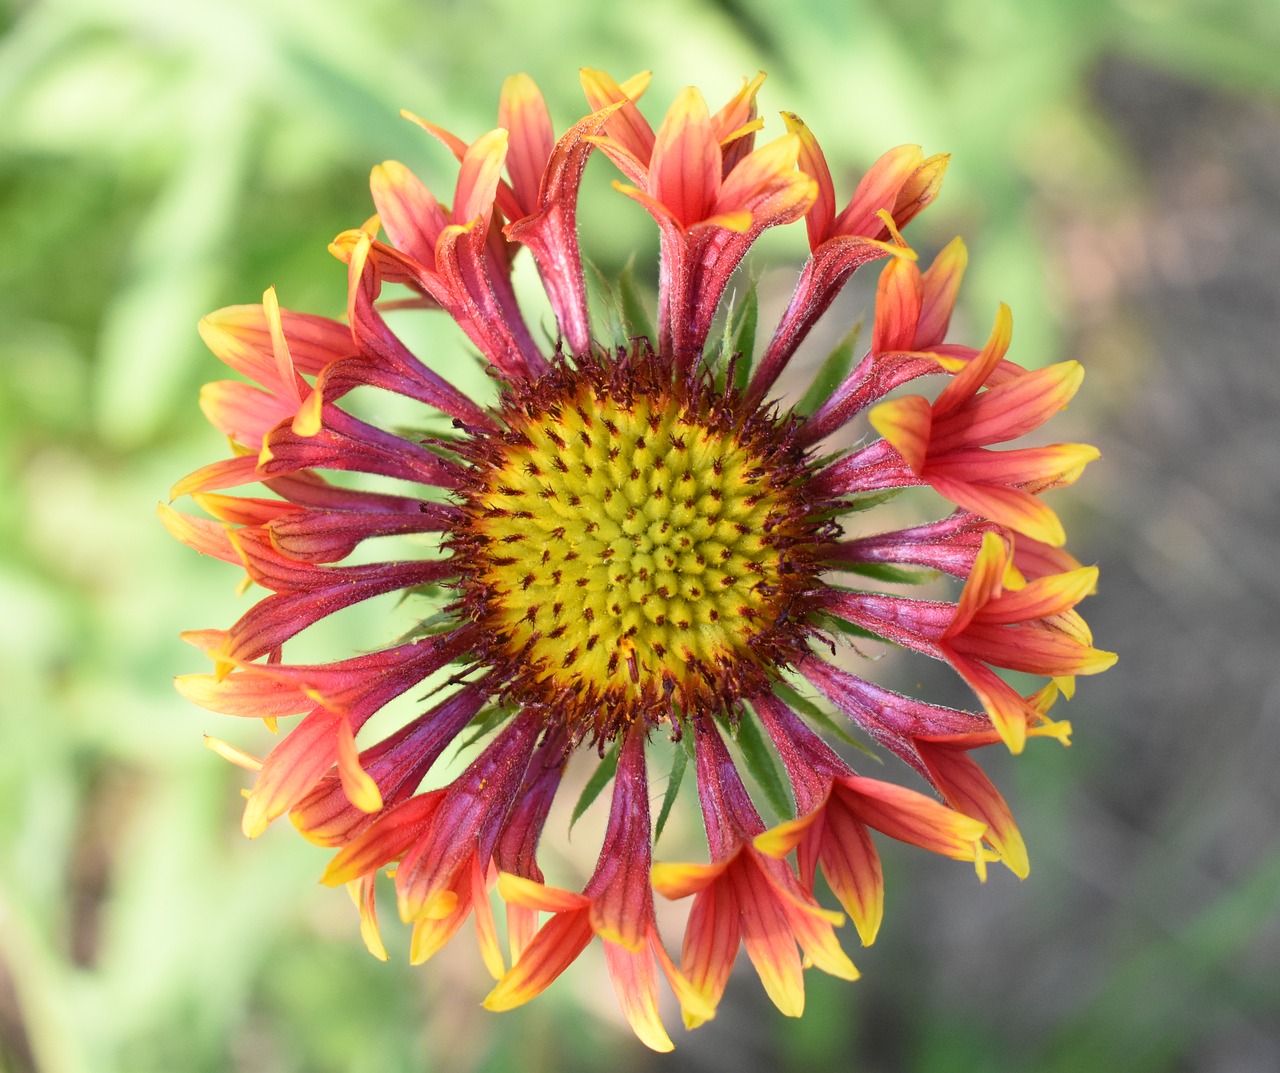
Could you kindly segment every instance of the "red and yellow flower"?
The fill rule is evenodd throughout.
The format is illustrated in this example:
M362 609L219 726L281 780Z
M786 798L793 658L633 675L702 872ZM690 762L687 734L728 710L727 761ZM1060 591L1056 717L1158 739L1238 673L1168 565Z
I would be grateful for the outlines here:
M946 338L967 254L956 239L923 272L901 229L935 198L947 160L904 145L877 160L840 213L831 173L813 132L788 113L782 135L757 147L759 75L713 113L697 89L682 91L654 129L636 104L649 80L582 72L590 112L557 139L539 89L523 74L503 85L496 128L470 141L410 115L458 161L451 206L394 160L372 169L373 217L330 246L346 267L346 317L334 320L281 309L275 296L207 316L200 329L212 350L242 378L209 384L200 404L231 452L176 483L207 516L159 508L169 531L196 550L234 565L265 594L230 627L187 633L214 669L178 679L181 693L212 711L295 725L261 761L219 741L214 748L255 774L242 825L251 838L286 813L307 839L336 851L323 880L352 890L369 950L387 957L377 926L377 876L392 871L399 915L413 927L410 960L424 962L473 919L482 960L496 981L485 1005L504 1010L539 995L598 938L625 1020L650 1048L672 1046L659 1014L665 977L690 1028L713 1017L741 946L782 1013L802 1012L804 966L856 979L836 935L845 915L819 903L818 871L868 944L884 912L884 882L872 831L978 867L998 858L1025 876L1027 851L1007 803L970 755L980 747L1070 732L1047 714L1060 689L1109 665L1076 609L1097 579L1066 552L1061 522L1040 496L1075 479L1097 451L1082 444L994 449L1038 428L1076 393L1082 372L1074 362L1029 371L1011 361L1008 311L978 349ZM603 337L589 314L575 209L586 162L597 150L623 173L617 188L651 213L660 236L656 339ZM883 259L869 351L812 414L782 412L766 398L801 343L858 266ZM806 219L810 252L792 300L758 359L709 344L731 276L762 231ZM586 745L614 767L612 805L595 869L579 890L547 882L538 850L568 759ZM947 661L973 689L978 711L945 709L885 689L822 655L847 630ZM691 756L710 856L706 863L654 863L648 768L656 735L676 740L667 807ZM495 401L476 400L413 355L383 316L389 307L441 310L489 364L501 390ZM294 638L336 612L394 593L421 610L408 636L362 639L333 663L298 660ZM816 733L833 718L793 691L806 684L862 733L905 760L922 781L915 789L859 775ZM930 485L954 506L947 516L896 529L864 525L865 510L897 490ZM343 404L356 387L394 394L421 406L430 433L392 431ZM512 264L528 249L556 322L550 346L528 327L512 282ZM957 579L954 601L912 599L878 589L916 567ZM660 930L654 894L693 900L677 966ZM767 828L734 759L758 774L780 759L785 782L761 786L788 817ZM861 413L881 438L832 457L819 445ZM1001 676L1006 670L1048 680L1028 698ZM470 750L462 773L442 780L442 761L453 749ZM944 380L935 395L896 391L927 376ZM378 715L417 696L417 710L396 723Z

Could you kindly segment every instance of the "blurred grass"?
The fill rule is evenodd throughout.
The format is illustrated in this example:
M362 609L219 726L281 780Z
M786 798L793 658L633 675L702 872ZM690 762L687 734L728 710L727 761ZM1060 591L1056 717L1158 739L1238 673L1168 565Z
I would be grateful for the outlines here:
M343 307L343 273L324 250L329 237L368 215L367 168L388 156L404 160L445 191L452 178L444 152L397 116L403 106L470 137L491 126L501 78L526 69L544 86L560 128L578 115L577 66L655 70L651 116L687 81L721 99L758 68L771 73L762 97L768 132L779 132L775 109L798 110L822 140L843 187L884 148L909 140L954 155L943 199L912 231L930 253L960 231L974 252L963 317L984 328L998 299L1015 308L1017 357L1031 365L1060 357L1076 312L1056 245L1059 226L1148 194L1153 181L1098 109L1091 82L1102 61L1138 64L1213 93L1275 103L1280 97L1280 8L1269 2L1061 1L1016 5L997 0L765 3L760 0L660 0L640 5L298 1L47 0L8 6L0 46L0 450L0 874L0 1068L47 1073L198 1070L588 1070L607 1046L618 1069L644 1068L649 1058L620 1038L586 966L533 1006L499 1019L474 1008L483 984L465 948L424 970L376 963L361 951L345 896L314 887L322 858L285 829L244 845L234 824L240 778L198 747L200 730L231 737L237 728L179 702L168 679L201 663L175 639L179 629L231 622L238 606L223 572L168 542L151 513L170 482L219 450L194 405L198 384L220 374L192 330L200 314L279 285L286 306L338 315ZM1207 1037L1280 1007L1275 967L1242 958L1277 911L1280 852L1273 842L1173 937L1142 913L1180 883L1176 866L1140 870L1100 924L1115 933L1109 961L1048 973L1072 998L1037 1028L982 1015L931 975L930 961L893 964L917 931L952 949L912 911L931 904L910 885L959 882L891 855L890 922L855 989L812 979L809 1017L787 1025L765 1012L748 1029L731 1013L679 1044L695 1068L726 1069L727 1056L784 1069L845 1066L949 1070L1185 1069ZM1106 769L1106 745L1040 759L1007 774L1049 876L1071 873L1084 850L1036 798L1068 802L1082 762ZM656 247L648 221L606 188L605 170L593 165L583 218L588 254L609 272ZM1047 903L995 880L982 897L1020 923L998 945L1007 973L1072 948ZM1193 837L1191 816L1159 834L1158 863ZM770 239L769 255L797 265L804 241L799 232ZM1080 416L1084 437L1103 410Z

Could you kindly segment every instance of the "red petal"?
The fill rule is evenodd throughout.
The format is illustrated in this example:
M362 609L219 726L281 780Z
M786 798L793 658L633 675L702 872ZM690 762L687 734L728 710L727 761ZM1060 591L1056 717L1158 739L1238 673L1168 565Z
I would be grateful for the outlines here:
M682 226L688 227L711 216L720 184L721 166L721 151L711 125L709 111L700 93L691 86L680 93L666 115L656 134L646 192L668 209Z

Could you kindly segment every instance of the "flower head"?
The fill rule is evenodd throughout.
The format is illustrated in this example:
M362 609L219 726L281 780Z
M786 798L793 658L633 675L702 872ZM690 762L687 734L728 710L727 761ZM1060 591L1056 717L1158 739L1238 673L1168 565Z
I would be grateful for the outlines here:
M660 979L667 979L691 1028L713 1016L741 945L781 1011L801 1013L805 964L850 980L858 974L837 939L845 915L819 903L819 870L866 944L876 937L885 891L873 831L976 866L998 859L1025 876L1027 852L1007 804L970 755L980 746L1069 733L1047 713L1059 691L1110 664L1075 608L1097 580L1065 551L1063 527L1041 495L1076 478L1097 451L1081 444L992 450L1039 427L1075 394L1082 374L1074 362L1030 372L1011 361L1008 310L981 348L945 339L967 255L956 239L923 272L901 229L935 197L947 159L904 145L877 160L839 213L834 181L813 132L791 113L777 139L756 145L758 76L713 113L697 89L684 90L654 129L637 106L649 76L618 81L588 68L581 76L591 111L557 139L539 89L523 74L503 85L496 128L469 142L412 115L458 162L450 205L394 160L372 169L373 218L335 238L330 249L346 266L346 318L336 320L283 310L274 295L207 316L200 329L213 352L244 378L209 384L200 404L232 452L176 483L208 516L159 509L176 538L237 568L266 594L229 627L187 633L214 669L177 680L183 695L214 712L296 723L262 761L215 740L215 749L255 773L242 824L252 838L285 813L308 839L335 851L323 880L351 888L369 949L386 958L377 925L378 875L389 870L415 962L426 961L472 919L484 963L497 982L485 1005L504 1010L537 996L598 938L626 1020L649 1047L672 1046L659 1015ZM615 339L592 326L575 212L586 161L597 151L623 173L616 187L654 217L660 247L657 336ZM800 343L859 265L883 260L869 351L811 412L783 411L767 397ZM612 806L596 866L579 890L547 882L538 848L570 756L600 756L595 792L613 776ZM810 252L791 303L756 361L749 327L723 308L731 276L762 231L806 219ZM945 709L888 690L849 669L859 654L836 643L843 633L873 637L949 663L974 691L977 711ZM491 367L498 397L476 399L417 358L385 320L390 307L442 310ZM408 636L358 639L332 663L298 660L294 638L353 605L396 593L419 611ZM654 845L691 758L707 837L708 863L653 863ZM859 775L819 734L839 726L805 691L908 764L917 789ZM552 344L529 329L512 283L512 262L529 250L556 320ZM394 431L345 402L356 387L397 395L420 406L427 432ZM951 504L905 529L876 525L873 508L897 491L927 485ZM678 966L661 935L654 895L692 901ZM649 767L657 738L677 742L659 820L651 821ZM862 414L879 437L852 451L823 455L822 441ZM924 578L951 578L951 595L917 600L882 585ZM1008 670L1049 680L1028 697L1002 675ZM405 696L419 706L396 726L383 710ZM719 317L742 354L710 341ZM760 792L783 820L770 826L759 814ZM466 760L458 775L439 777L455 754ZM941 381L928 395L894 389ZM505 904L505 948L495 904Z

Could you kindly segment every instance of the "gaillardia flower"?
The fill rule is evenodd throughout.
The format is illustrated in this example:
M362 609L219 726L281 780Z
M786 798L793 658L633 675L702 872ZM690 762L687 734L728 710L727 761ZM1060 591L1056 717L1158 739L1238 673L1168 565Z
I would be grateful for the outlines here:
M423 962L473 918L484 963L497 981L485 1005L504 1010L539 994L598 936L625 1018L650 1048L671 1048L657 1010L664 976L691 1027L713 1017L741 945L782 1013L802 1013L804 965L856 979L837 932L847 913L865 944L874 940L884 907L883 875L872 831L984 869L997 859L1023 877L1028 855L1006 803L972 758L978 747L1069 733L1047 713L1076 677L1109 667L1075 607L1095 586L1096 572L1075 562L1044 492L1074 481L1097 451L1079 444L998 448L1037 428L1070 401L1082 377L1074 361L1029 372L1008 359L1012 318L1002 306L985 344L946 341L966 254L956 239L923 272L901 229L935 198L948 159L906 145L887 152L858 183L843 211L815 135L790 113L781 137L757 145L756 77L714 114L695 88L682 92L654 130L636 105L649 79L582 72L590 113L556 139L542 96L527 75L506 81L496 128L469 143L412 116L456 157L459 175L448 206L395 161L372 169L375 216L330 246L347 268L347 314L340 320L283 310L274 294L205 317L202 337L242 378L207 385L200 404L232 452L177 483L206 514L160 513L179 540L237 566L267 593L231 626L186 635L213 659L213 672L179 677L182 694L216 712L296 723L262 761L216 739L213 747L256 773L242 823L251 838L285 813L308 839L336 850L323 880L352 887L369 949L385 959L375 912L381 873L392 873L399 913L412 927L410 959ZM647 331L624 284L612 314L589 305L575 211L586 160L598 151L622 173L615 187L655 219L660 245L656 331ZM577 809L613 780L612 802L596 869L574 890L547 883L538 845L569 757L600 758ZM842 345L801 403L787 408L770 394L800 345L855 269L882 261L869 349L857 364ZM757 357L755 300L726 301L734 271L763 230L803 220L811 249L791 301ZM389 307L443 309L487 364L496 388L477 399L420 360L383 319ZM873 684L848 637L879 640L949 663L976 694L975 712L941 707ZM357 637L335 663L290 659L296 635L345 608L397 593L417 614L402 637ZM688 767L694 771L710 857L705 863L654 863L654 847ZM915 789L855 772L822 735L866 738L906 760ZM527 248L555 323L528 324L511 273ZM422 432L391 429L354 403L382 391L421 407ZM691 902L678 959L661 936L654 894ZM882 503L911 487L927 516L906 527ZM664 799L654 822L649 768L661 758ZM819 871L841 909L820 904ZM902 594L925 580L934 599Z

